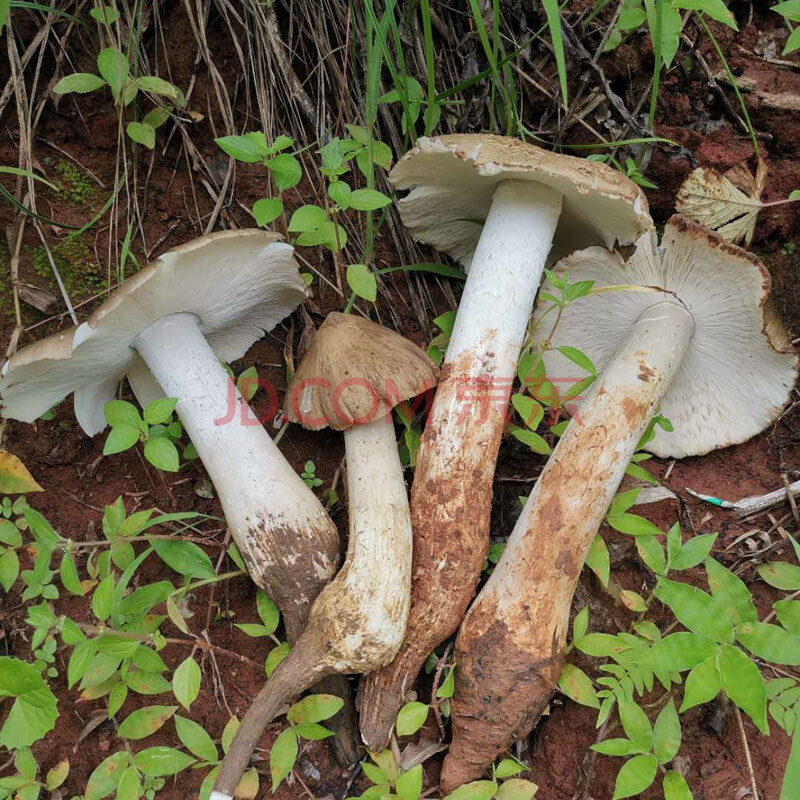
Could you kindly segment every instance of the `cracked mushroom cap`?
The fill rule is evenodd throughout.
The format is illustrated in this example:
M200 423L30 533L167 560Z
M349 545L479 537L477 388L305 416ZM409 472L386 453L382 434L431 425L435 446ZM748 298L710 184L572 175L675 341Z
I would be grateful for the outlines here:
M642 189L618 171L602 163L551 152L513 138L487 134L456 134L432 138L421 137L414 148L401 158L389 176L395 188L413 190L398 203L403 222L415 238L447 254L468 268L490 208L495 187L503 180L520 180L537 182L555 190L563 196L562 211L554 239L550 261L581 248L598 244L612 249L615 243L631 244L653 225Z
M291 246L280 241L277 234L256 229L215 232L168 251L130 278L83 324L21 349L4 364L0 381L0 404L2 416L30 423L74 391L76 417L87 434L93 435L105 429L104 404L114 398L119 381L127 374L139 401L145 403L163 393L132 345L137 335L155 320L176 313L193 313L198 319L201 330L220 359L230 362L242 356L250 346L287 316L307 297L306 287L299 274Z
M354 425L372 422L389 413L394 406L435 386L439 370L423 350L399 334L369 320L353 315L334 312L327 316L288 386L284 406L284 413L292 421L314 431L327 427L337 430L344 430Z
M553 272L568 275L570 282L593 280L596 287L627 284L663 288L664 292L613 291L585 296L567 305L550 343L552 348L567 345L581 349L601 372L627 337L640 314L655 302L670 300L682 302L694 318L695 330L686 355L661 404L661 412L673 423L674 433L659 430L646 448L659 457L687 457L744 442L774 422L786 404L797 377L798 361L783 325L769 305L770 277L764 265L753 255L726 242L708 230L677 215L667 222L660 249L654 246L654 235L643 236L629 260L599 247L588 248L558 262ZM563 395L569 385L588 376L556 350L548 350L544 357L546 373ZM540 341L550 333L552 314L536 325L535 337ZM534 315L537 324L549 303L540 299Z

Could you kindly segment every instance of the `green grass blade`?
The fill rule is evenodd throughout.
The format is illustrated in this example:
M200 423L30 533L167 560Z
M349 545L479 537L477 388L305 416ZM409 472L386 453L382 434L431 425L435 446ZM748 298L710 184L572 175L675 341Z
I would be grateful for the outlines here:
M568 107L568 96L567 77L560 12L558 0L542 0L542 4L545 10L549 30L556 61L564 107Z

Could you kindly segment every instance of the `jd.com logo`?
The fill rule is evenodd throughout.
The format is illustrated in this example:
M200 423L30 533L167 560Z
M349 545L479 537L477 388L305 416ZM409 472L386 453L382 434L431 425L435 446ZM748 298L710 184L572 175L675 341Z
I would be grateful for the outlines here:
M362 378L352 377L344 380L334 387L324 378L310 378L299 382L293 387L289 400L293 416L305 427L317 429L334 423L337 427L363 424L374 421L382 416L391 423L391 409L404 401L395 381L389 378L381 388ZM493 411L505 421L509 421L508 401L514 382L513 378L492 378L485 375L474 378L467 378L454 384L454 408L459 411L458 422L471 418L474 425L486 422ZM281 409L277 388L269 381L254 377L242 378L238 389L232 378L228 380L227 414L214 420L215 426L228 425L236 419L238 410L239 423L244 426L262 425L272 421ZM331 416L311 416L309 409L309 395L316 389L330 395ZM408 403L413 414L420 412L427 418L432 406L434 384L430 383L418 396ZM538 386L528 387L534 397L548 402L557 391L553 388L559 384L571 385L575 379L550 379ZM259 387L265 391L268 400L266 412L256 416L248 404L242 401L242 395L251 397ZM570 397L570 402L564 405L572 417L580 423L576 408L577 403L583 396ZM351 416L343 406L366 408L358 417Z

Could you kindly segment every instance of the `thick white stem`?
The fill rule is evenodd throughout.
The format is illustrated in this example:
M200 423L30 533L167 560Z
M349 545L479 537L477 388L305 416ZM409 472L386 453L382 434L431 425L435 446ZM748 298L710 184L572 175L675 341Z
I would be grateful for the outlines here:
M176 409L216 488L231 532L257 583L263 587L270 587L275 601L286 611L276 594L274 570L308 572L307 579L286 588L292 602L300 607L310 605L319 589L335 573L335 530L320 503L288 463L234 386L200 330L195 315L175 314L157 320L140 333L134 344L167 396L179 398ZM298 588L315 596L293 596L293 588ZM309 559L307 564L294 562Z

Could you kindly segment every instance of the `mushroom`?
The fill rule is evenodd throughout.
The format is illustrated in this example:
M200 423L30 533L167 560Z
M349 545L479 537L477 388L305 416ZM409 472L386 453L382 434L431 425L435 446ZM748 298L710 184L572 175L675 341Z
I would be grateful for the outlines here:
M513 139L489 135L455 135L418 139L417 144L394 168L390 178L397 189L414 188L399 204L403 221L415 238L446 252L469 269L442 371L442 375L419 450L411 496L414 554L412 602L406 639L393 663L368 677L362 685L361 737L372 749L386 748L404 692L410 687L430 652L457 628L475 589L486 554L494 468L504 423L505 409L543 268L555 255L594 244L632 243L652 225L644 195L634 183L606 165L548 152Z
M630 260L595 246L562 260L554 270L576 280L591 280L596 287L624 284L661 287L662 292L603 292L585 296L567 306L551 341L552 348L567 344L581 348L601 371L549 459L514 528L498 565L468 612L456 640L456 686L452 706L453 740L443 767L442 786L444 793L480 775L496 756L532 729L548 702L561 672L571 601L585 557L645 429L658 408L673 424L674 434L659 431L646 448L659 457L683 458L746 441L774 421L787 401L796 379L798 365L782 326L768 306L769 274L755 257L677 215L667 223L660 252L654 248L654 237L643 236ZM547 374L577 380L584 377L554 348L544 353ZM546 309L540 301L535 317L540 318Z
M329 313L289 386L284 411L291 420L313 430L329 427L344 431L349 511L349 541L345 562L335 579L323 589L313 606L307 628L284 661L279 664L248 710L232 741L216 779L212 800L231 798L262 733L286 702L328 674L365 673L380 667L395 655L404 636L410 600L412 536L408 499L391 416L391 406L435 386L437 367L418 347L400 335L370 321L350 315Z

